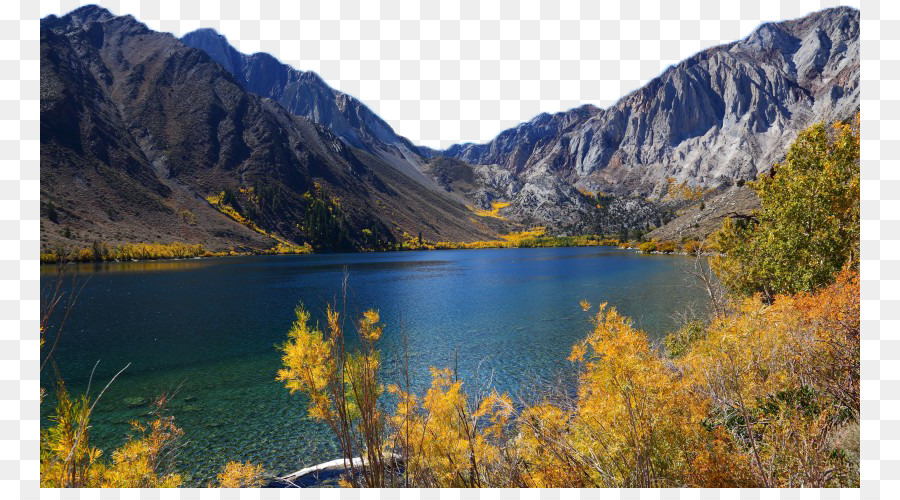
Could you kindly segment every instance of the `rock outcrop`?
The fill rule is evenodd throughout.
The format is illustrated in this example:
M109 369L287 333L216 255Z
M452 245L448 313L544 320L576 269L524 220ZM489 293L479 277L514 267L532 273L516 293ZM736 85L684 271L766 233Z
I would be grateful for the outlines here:
M544 114L503 132L486 144L459 144L442 151L421 149L428 156L449 156L474 165L497 165L513 175L518 188L507 211L510 215L564 218L567 211L581 212L583 208L567 186L628 196L657 197L663 193L668 176L697 187L716 188L753 178L782 158L797 133L814 122L852 119L859 108L859 11L846 6L813 13L800 19L765 24L741 41L707 49L667 69L658 77L605 110L587 105L562 113Z

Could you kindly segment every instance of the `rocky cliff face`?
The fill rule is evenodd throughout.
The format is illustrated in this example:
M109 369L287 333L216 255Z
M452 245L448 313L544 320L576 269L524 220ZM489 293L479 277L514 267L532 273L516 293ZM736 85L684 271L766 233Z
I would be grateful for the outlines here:
M587 105L563 113L539 115L532 120L505 131L488 143L455 145L443 151L422 150L425 155L451 157L476 165L497 165L514 176L516 187L509 212L520 216L535 215L577 220L571 213L583 211L570 187L644 197L661 195L668 176L695 186L719 187L740 179L751 179L782 158L798 131L817 121L850 119L859 107L859 10L843 7L815 12L801 19L765 24L741 41L705 50L667 69L660 76L605 110Z
M438 186L464 203L487 209L495 200L511 203L500 213L517 225L543 224L555 230L576 232L586 230L597 216L595 201L584 192L616 194L622 207L641 207L630 220L627 208L617 220L630 227L644 227L648 220L665 219L669 207L657 207L648 214L645 198L658 199L662 194L668 177L709 188L720 188L740 179L751 179L780 159L797 132L815 121L847 119L859 108L859 12L851 8L835 8L811 14L801 19L762 25L744 40L708 49L666 70L662 75L605 110L588 105L555 115L544 114L503 133L487 144L462 144L440 151L414 147L358 101L328 87L317 75L285 66L267 54L241 55L213 30L201 30L185 35L184 43L202 49L231 72L251 92L277 100L289 111L319 123L353 146L365 149L433 191ZM456 172L473 172L472 185L465 188L444 169L436 169L422 158L450 157L473 166Z
M269 248L276 241L220 212L204 198L230 191L233 208L263 231L297 243L316 239L313 230L346 234L346 244L361 245L376 236L391 241L406 232L437 240L469 240L496 237L496 229L471 220L471 210L447 196L425 188L378 157L353 147L334 133L301 116L287 112L280 104L245 90L237 78L202 51L188 47L169 34L154 32L130 16L116 17L104 9L89 5L62 17L51 16L41 20L41 136L42 244L63 244L182 241L205 244L212 249L239 247ZM313 221L308 217L316 202L307 193L340 205L341 219L333 222L326 214Z
M292 114L305 117L327 129L353 147L363 149L383 160L429 189L436 189L434 182L420 172L422 157L417 147L408 140L396 134L388 124L357 99L331 88L315 72L298 70L281 62L267 53L247 55L239 52L230 45L225 37L211 29L200 29L184 35L181 40L185 45L202 50L231 73L246 90L257 95L275 100Z

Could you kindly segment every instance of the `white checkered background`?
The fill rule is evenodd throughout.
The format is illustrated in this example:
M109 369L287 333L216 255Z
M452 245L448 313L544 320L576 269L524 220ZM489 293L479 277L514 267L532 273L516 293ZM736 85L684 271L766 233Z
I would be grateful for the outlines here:
M207 498L260 499L293 498L567 499L584 498L682 499L900 498L900 2L809 0L790 1L614 0L503 2L470 0L415 3L370 0L272 1L133 1L7 0L0 7L0 328L0 498L127 499ZM543 112L556 112L589 102L604 107L661 73L666 67L706 47L743 38L760 23L798 17L815 10L840 4L862 8L862 250L862 490L410 490L406 491L296 490L93 490L75 491L39 490L38 320L39 310L39 17L64 14L84 3L98 3L119 15L131 14L153 29L181 35L201 27L214 27L243 53L266 51L299 69L317 71L332 87L358 97L413 143L437 148L460 142L489 140L500 131Z

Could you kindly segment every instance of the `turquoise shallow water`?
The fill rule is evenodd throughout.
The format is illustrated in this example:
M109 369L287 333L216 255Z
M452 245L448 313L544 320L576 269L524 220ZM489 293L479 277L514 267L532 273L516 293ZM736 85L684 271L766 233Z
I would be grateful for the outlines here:
M189 484L203 484L230 459L257 461L274 473L286 473L339 455L325 427L307 420L302 396L291 394L273 379L281 361L276 346L284 341L296 304L302 300L320 321L326 303L340 297L344 271L348 272L348 309L352 312L377 307L386 326L381 345L385 382L399 381L403 331L407 335L413 386L423 390L429 384L428 367L455 364L471 389L490 380L493 386L527 400L537 391L572 381L572 365L566 359L574 342L586 335L590 324L578 301L610 302L656 339L673 327L672 313L703 302L703 293L688 280L684 271L693 261L680 256L643 256L631 250L595 248L550 248L245 257L181 261L80 265L77 280L85 284L54 355L71 391L83 391L96 361L94 391L127 363L131 365L107 391L93 417L92 442L106 450L119 446L128 430L128 421L146 414L147 406L131 407L125 399L152 396L179 388L172 409L187 438L178 463ZM55 278L50 268L42 270L42 285L49 286ZM41 410L44 418L54 402L48 397ZM48 369L42 384L49 388Z

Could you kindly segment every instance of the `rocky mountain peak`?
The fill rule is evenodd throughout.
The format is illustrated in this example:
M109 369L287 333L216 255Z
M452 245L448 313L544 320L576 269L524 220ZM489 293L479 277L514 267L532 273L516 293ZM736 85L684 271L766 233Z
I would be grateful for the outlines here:
M82 183L84 199L94 196L94 215L118 213L108 202L122 193L89 187L89 183L130 186L128 204L163 207L179 206L175 199L203 200L210 192L258 186L279 201L247 216L259 218L259 225L288 237L304 238L297 222L306 203L295 196L320 183L347 203L349 226L361 231L374 220L382 234L416 229L440 238L464 239L497 231L494 221L476 217L471 208L489 209L498 201L505 206L500 214L511 227L545 225L558 232L658 226L667 217L658 204L669 178L712 189L755 177L781 158L798 131L814 122L851 118L859 107L859 11L849 8L826 9L795 20L763 24L742 40L707 49L667 68L658 76L605 109L588 104L558 113L542 113L483 144L458 144L441 151L414 146L356 98L331 88L317 73L295 69L266 53L241 54L213 29L200 29L179 38L150 30L131 16L116 16L97 6L85 6L61 17L49 16L41 20L41 121L42 159L47 158L47 195L62 196L70 174ZM99 177L85 177L88 165L97 170Z
M815 121L844 119L852 115L859 106L859 10L843 7L816 12L797 20L763 24L742 40L706 49L677 64L606 109L585 106L553 115L544 114L503 132L487 144L461 144L428 155L446 155L479 165L499 165L528 179L551 175L591 191L601 190L644 196L659 193L667 176L705 187L715 187L741 179L751 179L777 161L798 131Z

